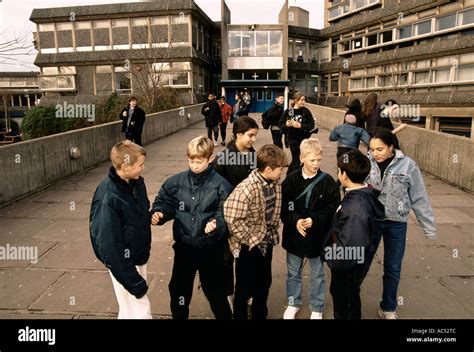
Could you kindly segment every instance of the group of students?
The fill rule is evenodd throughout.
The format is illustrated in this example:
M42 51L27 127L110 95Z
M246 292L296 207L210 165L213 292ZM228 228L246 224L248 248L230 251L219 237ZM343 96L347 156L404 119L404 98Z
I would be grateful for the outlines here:
M189 169L167 179L150 207L144 182L140 174L144 170L145 149L129 141L121 141L113 147L110 156L112 163L108 176L97 188L93 198L90 216L90 235L95 254L109 270L119 305L119 318L151 318L150 304L147 297L146 266L150 253L151 225L162 225L173 219L174 261L169 287L171 315L176 319L188 319L195 275L198 270L203 291L216 319L248 319L248 305L251 300L251 319L265 319L268 315L267 300L272 281L271 266L274 246L279 244L279 225L283 223L283 247L287 252L287 271L286 291L288 305L283 315L283 319L294 319L302 304L302 271L306 262L310 263L309 300L312 319L321 319L325 301L325 278L323 266L325 260L331 270L330 292L334 303L334 318L339 319L361 319L360 289L382 237L384 241L384 261L383 292L378 314L385 319L396 319L397 295L406 238L408 214L412 208L426 236L432 239L436 238L436 225L420 171L414 161L398 150L395 136L387 129L378 129L371 138L368 157L356 149L346 150L338 158L338 180L345 189L342 203L338 184L331 176L320 169L323 151L318 139L305 137L292 151L294 166L283 182L278 182L288 162L283 149L275 145L265 145L255 151L253 147L258 133L258 122L247 116L241 116L233 123L233 138L225 150L214 156L214 142L204 136L193 139L188 146ZM304 111L296 103L293 116L298 114L301 118L290 123L285 122L285 127L297 130L306 124ZM292 119L285 112L278 122ZM233 313L228 298L232 295Z

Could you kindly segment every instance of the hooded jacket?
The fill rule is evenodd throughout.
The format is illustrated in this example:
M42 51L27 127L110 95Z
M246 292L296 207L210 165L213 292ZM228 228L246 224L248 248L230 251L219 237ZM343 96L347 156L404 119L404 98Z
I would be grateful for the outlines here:
M378 199L380 192L369 186L362 188L348 191L343 199L339 208L335 213L331 229L324 248L323 258L331 269L337 271L346 271L350 270L357 264L361 264L365 262L366 250L377 229L376 220L380 220L384 218L384 206ZM356 258L356 254L361 254L362 256Z

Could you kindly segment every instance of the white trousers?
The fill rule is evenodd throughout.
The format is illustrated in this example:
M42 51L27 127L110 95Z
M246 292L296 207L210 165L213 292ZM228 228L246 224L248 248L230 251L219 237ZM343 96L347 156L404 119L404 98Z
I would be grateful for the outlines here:
M109 270L115 292L119 306L119 310L118 319L152 319L150 302L146 294L142 297L138 299L127 291L122 284L120 284ZM135 266L139 274L147 281L147 264L145 264L141 266Z

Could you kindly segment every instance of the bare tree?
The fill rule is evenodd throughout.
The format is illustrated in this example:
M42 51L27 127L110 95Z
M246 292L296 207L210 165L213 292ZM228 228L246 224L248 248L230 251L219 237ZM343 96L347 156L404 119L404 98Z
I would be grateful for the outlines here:
M35 50L32 44L31 30L25 27L19 34L14 33L11 37L13 39L4 39L7 38L6 30L0 33L0 64L9 65L22 66L26 68L31 68L31 66L27 66L29 62L22 60L22 57L31 55L35 55Z

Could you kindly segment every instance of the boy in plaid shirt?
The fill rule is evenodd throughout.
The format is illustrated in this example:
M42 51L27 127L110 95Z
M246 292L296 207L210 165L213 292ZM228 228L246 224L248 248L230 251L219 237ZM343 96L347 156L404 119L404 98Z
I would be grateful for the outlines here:
M234 319L247 320L247 300L252 297L252 318L257 320L266 319L268 312L266 303L272 279L271 266L273 246L279 243L278 231L282 200L280 179L283 169L288 163L286 156L281 149L274 145L265 145L257 151L257 168L243 181L235 188L224 204L224 216L229 228L229 243L231 251L236 259L236 280L234 302Z

